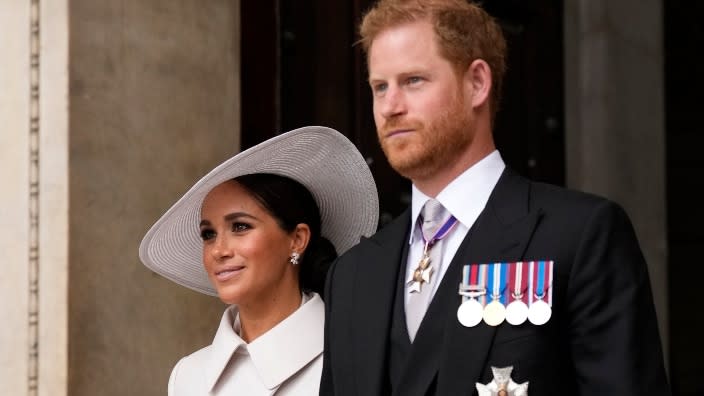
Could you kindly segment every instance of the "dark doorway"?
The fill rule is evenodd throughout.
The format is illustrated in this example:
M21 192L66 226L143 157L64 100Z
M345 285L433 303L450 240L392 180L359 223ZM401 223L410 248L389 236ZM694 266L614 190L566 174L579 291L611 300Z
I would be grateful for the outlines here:
M409 204L410 184L390 168L377 142L371 110L371 98L366 79L366 65L361 49L355 46L357 23L372 1L366 0L337 1L317 0L302 2L291 0L265 0L256 2L242 1L242 135L243 148L249 147L280 132L307 125L322 125L335 128L350 138L368 160L379 189L382 225L401 212ZM506 162L520 173L535 179L564 185L562 2L555 0L488 0L483 2L485 8L502 23L509 45L509 60L504 92L504 99L495 130L497 144Z
M664 24L665 30L665 60L666 160L669 272L670 342L670 376L674 394L684 396L704 395L704 383L701 378L701 357L704 353L704 344L701 340L704 333L704 318L696 308L702 279L704 279L704 266L701 265L699 255L704 244L704 212L701 208L701 197L694 191L701 191L704 186L704 156L700 153L704 143L704 135L701 131L701 94L704 90L704 78L700 71L704 66L704 56L701 51L704 46L704 25L701 20L704 15L704 1L672 0L663 3L665 14Z

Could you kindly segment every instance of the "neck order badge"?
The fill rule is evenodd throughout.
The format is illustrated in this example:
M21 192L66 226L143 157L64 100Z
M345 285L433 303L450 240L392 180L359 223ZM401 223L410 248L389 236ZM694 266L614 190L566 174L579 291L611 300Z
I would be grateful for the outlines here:
M424 249L422 257L418 265L406 282L410 293L417 293L421 292L421 288L424 283L429 283L434 270L429 253L430 250L438 241L447 236L457 223L457 219L451 215L437 230L437 225L441 222L443 218L449 214L445 209L438 201L431 199L424 205L423 210L422 221L418 221L424 243ZM436 229L437 231L433 234Z

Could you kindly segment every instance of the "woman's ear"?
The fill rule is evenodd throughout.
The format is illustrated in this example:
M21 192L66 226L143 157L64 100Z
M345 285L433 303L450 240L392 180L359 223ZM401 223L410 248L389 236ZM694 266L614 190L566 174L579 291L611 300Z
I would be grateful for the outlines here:
M292 232L292 241L291 248L293 252L297 252L302 255L308 245L310 241L311 235L311 231L309 226L304 223L299 223L296 227Z
M473 61L465 72L464 79L465 87L468 91L471 102L472 108L476 109L484 105L488 105L492 84L492 79L491 70L487 62L481 59L477 59Z

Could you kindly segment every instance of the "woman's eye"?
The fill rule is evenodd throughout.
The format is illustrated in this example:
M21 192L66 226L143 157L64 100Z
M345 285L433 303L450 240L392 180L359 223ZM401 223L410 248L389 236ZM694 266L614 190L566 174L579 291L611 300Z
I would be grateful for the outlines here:
M203 241L207 241L213 239L215 236L215 232L211 229L202 229L200 233L201 238Z
M232 231L235 232L242 232L247 230L251 228L251 227L249 224L237 222L233 222L235 223L232 223Z

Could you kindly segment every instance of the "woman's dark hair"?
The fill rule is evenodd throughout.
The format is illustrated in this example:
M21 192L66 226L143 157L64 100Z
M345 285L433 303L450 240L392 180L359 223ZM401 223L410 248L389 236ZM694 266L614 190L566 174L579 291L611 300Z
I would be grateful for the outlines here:
M254 198L275 218L282 229L287 232L292 232L298 224L305 223L310 228L311 234L309 243L299 262L300 267L299 284L301 290L308 292L312 291L322 295L327 272L331 263L337 256L335 249L330 241L321 236L321 223L319 209L311 193L300 183L287 177L271 174L261 173L240 176L233 179L251 193Z

